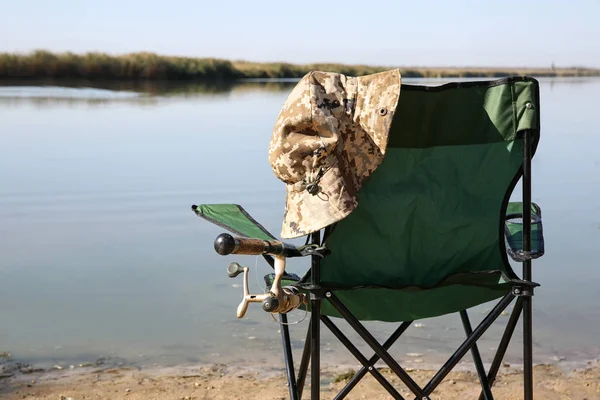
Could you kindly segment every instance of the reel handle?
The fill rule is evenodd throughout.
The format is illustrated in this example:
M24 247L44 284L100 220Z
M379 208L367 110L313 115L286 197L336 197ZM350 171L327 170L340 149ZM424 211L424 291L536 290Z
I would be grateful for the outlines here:
M234 262L230 263L227 269L227 273L230 278L234 278L238 276L239 274L244 272L244 268L239 264L237 262Z
M256 295L249 294L248 275L249 267L240 267L238 263L233 263L229 265L236 264L241 268L243 273L243 296L242 300L237 309L237 318L243 318L247 311L249 303L253 302L260 303L264 301L268 294ZM235 271L237 272L236 276L241 272Z

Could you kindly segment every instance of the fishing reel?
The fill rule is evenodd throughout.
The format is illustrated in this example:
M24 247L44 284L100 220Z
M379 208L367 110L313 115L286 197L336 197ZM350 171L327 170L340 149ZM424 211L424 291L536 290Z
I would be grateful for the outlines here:
M243 318L248 308L249 303L262 303L262 309L266 312L273 313L287 313L299 307L304 304L308 304L308 298L306 294L302 293L296 288L292 286L281 287L281 279L285 266L285 260L279 262L283 262L283 268L277 268L278 262L276 258L275 267L275 278L270 290L266 293L262 294L249 294L248 277L249 267L243 267L235 261L228 266L227 273L230 278L234 278L243 272L243 298L237 309L237 318ZM282 271L278 274L278 270Z
M254 255L263 255L267 254L273 257L274 278L270 289L267 293L255 295L249 293L248 282L248 269L233 261L229 266L227 272L232 279L243 272L243 298L237 309L237 317L242 318L246 313L249 303L262 303L263 310L270 313L286 313L308 303L308 296L292 286L282 287L281 281L285 273L286 257L294 257L306 255L311 255L319 250L308 246L301 249L277 240L266 240L236 237L224 233L219 235L214 242L215 251L221 255L237 254Z

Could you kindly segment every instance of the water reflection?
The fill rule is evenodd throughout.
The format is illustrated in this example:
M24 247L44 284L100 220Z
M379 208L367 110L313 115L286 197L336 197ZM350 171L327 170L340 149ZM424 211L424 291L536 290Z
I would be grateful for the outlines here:
M94 89L119 92L127 92L150 96L196 96L233 93L258 90L263 91L280 91L293 86L298 81L293 79L287 80L258 80L213 82L177 81L94 81L72 80L0 80L0 89L25 87L38 88L51 88Z
M232 363L252 355L257 362L271 360L281 365L277 326L258 308L249 309L248 319L237 320L234 314L242 292L224 273L229 260L215 255L211 242L221 229L196 218L188 207L203 202L240 203L271 232L278 234L284 205L283 186L273 176L266 158L269 137L278 111L295 81L208 84L160 82L0 82L0 112L5 111L0 126L0 293L0 351L10 351L15 357L49 364L58 363L93 362L96 357L107 356L143 363L210 362L213 358ZM541 79L543 137L534 162L533 199L542 206L548 253L534 264L534 279L542 284L534 299L536 361L552 361L554 357L567 357L568 361L599 356L600 319L597 287L600 270L595 267L600 233L600 159L596 150L600 142L595 119L599 79ZM408 351L423 353L427 359L441 360L464 338L459 318L450 316L424 323L424 328L409 330L392 352L402 359ZM328 363L355 363L354 359L325 332L326 349L322 358ZM261 289L261 277L270 270L253 258L234 259L250 265L252 291ZM501 328L493 329L482 338L481 347L485 359L497 345ZM295 348L300 348L306 322L293 327ZM509 362L520 362L519 336L509 351ZM409 84L440 85L453 79L405 80ZM380 338L391 333L391 325L369 324ZM475 325L486 310L491 305L484 305L471 316ZM302 259L291 263L291 272L303 273ZM289 319L297 321L304 315L296 314Z

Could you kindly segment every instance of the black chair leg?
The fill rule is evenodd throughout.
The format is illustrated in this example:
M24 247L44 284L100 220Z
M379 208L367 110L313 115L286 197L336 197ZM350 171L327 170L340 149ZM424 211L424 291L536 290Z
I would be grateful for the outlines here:
M491 387L493 385L503 359L521 314L522 306L522 298L517 298L517 300L510 317L492 363L488 372L488 381ZM483 391L480 395L479 400L484 400L484 394Z
M491 390L489 381L485 371L481 357L476 342L471 349L472 355L482 388L485 400L493 400L493 396ZM466 310L462 310L460 314L464 329L468 338L472 333L472 329L468 314Z
M298 396L301 400L305 382L306 377L308 370L308 365L310 360L311 352L311 338L310 340L312 322L309 321L309 325L307 331L305 342L299 369L298 374L297 382L298 392Z
M288 325L287 314L279 314L280 320L280 324L281 334L284 350L284 356L285 360L288 383L289 392L291 400L299 400L296 378L294 370L293 358L290 338Z
M532 144L531 131L527 129L524 133L523 158L523 176L522 180L523 194L523 248L525 254L531 251L531 165ZM524 373L524 400L533 400L533 360L532 315L532 303L533 287L530 292L525 295L523 299L523 329ZM523 261L523 280L530 283L532 279L531 259Z

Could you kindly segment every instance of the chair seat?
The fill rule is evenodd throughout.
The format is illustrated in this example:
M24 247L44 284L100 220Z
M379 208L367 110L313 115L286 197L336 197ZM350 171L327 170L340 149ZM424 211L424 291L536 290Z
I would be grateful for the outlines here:
M500 298L510 292L513 283L507 280L499 273L462 274L450 277L445 284L432 288L423 288L409 287L402 289L396 289L381 287L367 287L335 290L336 295L340 298L357 319L364 321L377 321L392 322L409 321L434 317L456 312L490 301ZM332 317L342 317L329 303L323 302L320 313ZM303 285L294 279L284 279L282 285L294 285L301 289ZM272 284L273 274L265 275L265 280L268 286Z

